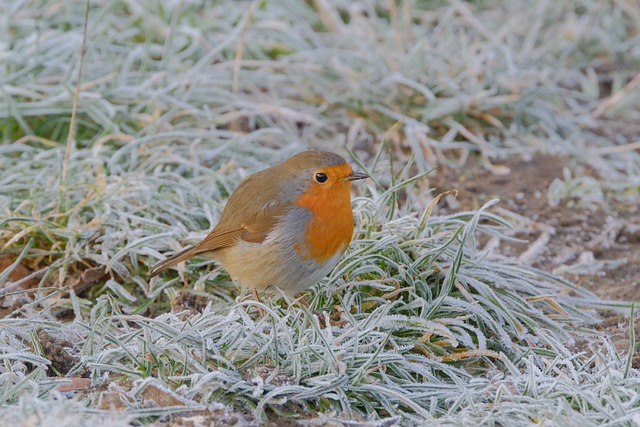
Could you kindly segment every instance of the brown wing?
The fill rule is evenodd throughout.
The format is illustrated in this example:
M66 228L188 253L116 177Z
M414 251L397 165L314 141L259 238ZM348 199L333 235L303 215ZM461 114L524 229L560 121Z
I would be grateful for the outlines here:
M227 230L223 229L218 225L200 242L194 246L194 255L201 253L208 252L233 245L238 240L241 238L244 231L243 227Z
M170 267L195 256L199 254L214 251L214 250L229 246L236 242L243 235L245 230L243 228L225 231L219 230L217 226L209 234L206 238L196 245L189 247L169 257L153 266L148 274L150 278L155 276Z
M231 245L238 239L255 243L261 243L268 235L284 213L287 206L291 205L291 189L286 190L277 185L277 183L290 182L292 178L283 176L290 173L280 165L251 175L241 182L229 199L223 211L219 222L207 237L200 243L196 247L200 253L214 250Z
M240 239L248 242L259 243L263 242L284 213L290 202L282 200L282 194L278 194L278 189L268 184L274 180L266 173L272 171L268 169L248 177L241 183L231 196L224 209L219 223L202 241L195 245L177 253L155 265L149 272L149 276L153 277L168 268L199 254L210 252L232 245Z

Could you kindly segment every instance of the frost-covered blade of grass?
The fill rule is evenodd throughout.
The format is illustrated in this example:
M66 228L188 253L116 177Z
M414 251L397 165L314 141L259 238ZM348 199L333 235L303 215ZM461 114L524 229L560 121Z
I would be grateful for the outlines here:
M103 295L87 317L67 326L41 325L53 332L66 334L81 345L76 373L82 366L90 369L94 382L131 380L141 388L151 378L192 404L207 407L249 408L258 419L274 413L340 413L352 418L385 419L392 416L413 424L441 418L443 423L456 413L499 421L510 415L529 422L545 417L561 420L576 413L596 418L602 423L629 420L636 409L640 378L634 368L625 376L626 358L619 357L607 339L585 352L577 352L576 344L595 339L587 325L594 320L598 302L586 289L574 289L559 280L553 282L526 269L479 259L471 239L477 232L499 230L483 210L455 219L435 217L425 227L416 216L398 216L388 223L383 206L370 199L359 199L357 210L361 232L332 276L309 294L310 309L290 301L270 299L211 305L198 314L163 314L156 318L122 313L118 301ZM17 351L29 353L18 332L31 321L0 319ZM142 410L143 401L133 401L128 412L133 417L165 418L179 409ZM15 380L5 381L5 388L28 373L25 358L6 356ZM620 386L630 391L602 401L595 397ZM43 360L28 360L32 365L45 367ZM258 316L257 306L264 310L264 317Z
M627 177L638 175L639 95L637 71L640 62L637 7L621 2L586 0L555 2L498 1L485 4L458 1L409 3L400 7L384 1L307 3L295 0L257 3L226 1L212 4L200 1L162 3L142 0L133 2L91 2L87 52L79 106L78 144L85 145L101 137L117 140L128 135L162 139L205 137L210 129L246 130L265 129L264 142L302 140L317 147L338 139L356 149L381 136L412 149L422 172L431 169L436 163L466 157L470 149L490 157L539 149L576 156L623 186L632 186ZM8 44L4 50L0 112L3 140L41 141L53 146L65 139L78 63L84 5L81 0L64 3L42 1L2 3L0 30Z
M639 374L631 356L617 354L608 339L589 329L599 309L628 311L629 303L600 301L587 291L546 272L523 267L477 250L476 237L501 235L508 223L490 208L440 217L431 215L433 197L410 185L438 164L462 164L472 152L486 160L538 150L572 156L591 165L608 182L593 186L596 202L602 193L615 191L621 198L637 199L638 153L638 10L632 3L577 0L562 2L499 1L495 2L312 2L92 1L76 136L69 160L64 154L80 50L85 1L0 1L0 251L34 272L5 288L9 270L0 277L0 302L7 315L0 322L0 424L30 424L32 420L55 419L55 425L147 423L176 417L182 406L218 416L220 411L239 411L255 420L309 412L318 419L355 422L460 425L472 423L638 424ZM236 289L213 262L196 259L149 282L145 276L150 264L197 239L216 222L226 199L244 176L271 165L306 147L350 150L374 178L355 203L359 231L347 255L327 280L308 294L309 308L289 301L236 301ZM56 392L54 359L36 331L66 340L71 376L88 375L96 388L73 396ZM212 300L206 309L175 311L180 294ZM585 185L569 176L549 196L560 201ZM78 295L68 293L82 282L82 272L96 269L105 275ZM152 404L144 392L153 388L168 399L165 405ZM108 394L123 405L113 417L103 404ZM397 160L392 168L385 160L388 147ZM35 279L38 290L20 288Z

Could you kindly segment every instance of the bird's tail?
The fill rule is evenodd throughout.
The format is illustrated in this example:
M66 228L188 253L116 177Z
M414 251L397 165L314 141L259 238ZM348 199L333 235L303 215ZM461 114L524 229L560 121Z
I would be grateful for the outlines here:
M191 246L161 261L152 267L148 274L148 277L151 278L157 275L161 272L174 265L178 263L186 260L194 256L198 253L196 246Z

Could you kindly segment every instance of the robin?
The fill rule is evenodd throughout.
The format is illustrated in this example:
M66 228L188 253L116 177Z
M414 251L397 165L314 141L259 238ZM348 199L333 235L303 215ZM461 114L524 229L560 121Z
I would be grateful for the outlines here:
M355 172L343 157L333 153L324 151L306 151L295 155L282 163L249 176L243 180L230 197L223 211L219 222L202 241L173 255L155 265L149 274L152 278L169 267L198 255L215 259L227 270L233 280L255 292L275 285L291 297L318 282L335 266L351 241L354 223L350 197L352 181L368 178L367 174Z

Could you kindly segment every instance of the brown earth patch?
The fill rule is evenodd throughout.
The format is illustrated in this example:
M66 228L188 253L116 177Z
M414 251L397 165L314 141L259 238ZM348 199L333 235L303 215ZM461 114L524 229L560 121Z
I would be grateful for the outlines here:
M518 257L521 262L546 271L554 272L573 282L586 287L600 297L609 300L640 301L640 200L636 203L621 203L605 194L606 203L601 206L580 207L579 200L567 199L552 207L547 197L549 187L555 179L562 179L565 166L572 169L571 160L548 155L539 155L528 159L507 159L500 168L492 170L479 164L473 165L464 170L440 169L428 178L436 194L453 189L458 189L458 195L455 199L449 196L443 199L438 206L438 213L442 214L479 208L484 203L495 198L501 199L497 209L504 208L516 214L515 221L525 225L512 234L527 243L516 243L502 240L495 250L502 254ZM606 316L599 328L608 333L620 350L629 351L629 321L618 315ZM587 176L598 176L587 168L582 173ZM635 328L640 331L640 317ZM509 172L505 174L495 174L499 172Z

